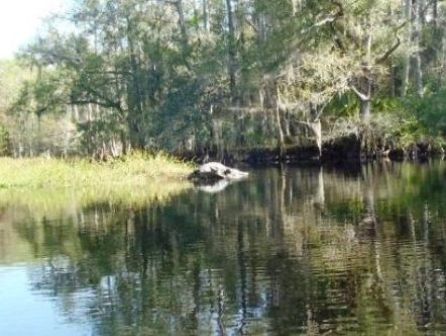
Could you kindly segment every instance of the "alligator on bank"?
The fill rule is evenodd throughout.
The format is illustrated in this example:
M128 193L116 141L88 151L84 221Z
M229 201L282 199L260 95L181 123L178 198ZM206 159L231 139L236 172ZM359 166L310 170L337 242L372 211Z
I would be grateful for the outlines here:
M221 180L232 181L240 180L248 177L249 173L241 171L237 169L228 167L218 162L210 162L202 165L190 175L189 174L189 179L195 183L200 184L212 184L217 182Z

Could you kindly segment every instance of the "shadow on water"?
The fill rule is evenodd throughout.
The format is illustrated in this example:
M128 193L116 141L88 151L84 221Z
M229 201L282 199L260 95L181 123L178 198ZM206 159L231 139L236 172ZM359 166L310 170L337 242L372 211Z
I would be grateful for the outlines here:
M31 214L16 220L4 209L2 221L9 222L17 240L10 251L0 251L0 270L5 253L23 255L20 266L27 270L28 294L50 299L57 307L53 313L64 317L67 323L87 324L95 335L240 335L343 334L397 335L446 332L446 208L446 170L443 162L421 165L378 163L349 170L316 167L255 170L249 180L226 186L217 194L190 189L162 204L115 207L103 202L79 209L70 214L49 220L47 216L36 217ZM21 320L16 316L0 316L0 319Z

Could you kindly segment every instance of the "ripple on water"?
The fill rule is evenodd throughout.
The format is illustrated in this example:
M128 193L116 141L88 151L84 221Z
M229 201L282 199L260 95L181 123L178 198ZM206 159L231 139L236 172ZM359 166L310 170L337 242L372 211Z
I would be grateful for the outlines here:
M247 183L232 185L217 195L189 193L175 197L165 204L131 209L94 204L58 219L33 218L33 214L2 217L15 222L3 227L8 238L0 247L0 334L6 328L20 335L23 322L48 335L240 335L297 335L304 334L367 335L439 334L446 333L446 241L444 201L446 189L438 186L436 166L426 166L424 173L405 165L397 165L383 169L375 166L350 174L326 169L295 169L284 167L285 172L273 169L258 170ZM9 266L4 266L8 260L23 262Z

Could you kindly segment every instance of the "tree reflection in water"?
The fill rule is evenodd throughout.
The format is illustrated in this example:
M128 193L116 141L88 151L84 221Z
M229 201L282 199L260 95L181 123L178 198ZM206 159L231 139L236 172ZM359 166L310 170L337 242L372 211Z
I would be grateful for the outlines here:
M134 208L113 207L107 204L96 204L79 210L76 215L57 220L30 217L13 225L20 237L31 245L35 258L43 261L42 266L29 274L33 291L56 298L67 317L81 311L97 335L195 335L316 334L330 332L337 334L415 334L427 331L442 333L446 329L445 272L446 266L445 241L446 210L443 206L446 193L445 170L442 162L423 166L389 163L380 163L345 171L327 168L294 168L255 170L250 180L228 186L222 193L210 194L196 190L178 196L168 204Z

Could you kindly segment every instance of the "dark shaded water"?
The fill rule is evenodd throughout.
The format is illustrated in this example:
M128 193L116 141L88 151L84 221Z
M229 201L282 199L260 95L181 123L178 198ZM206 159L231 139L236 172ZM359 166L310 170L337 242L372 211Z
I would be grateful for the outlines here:
M200 190L192 190L175 197L167 204L133 208L108 204L90 204L57 217L32 213L20 207L1 207L0 220L0 335L314 335L328 333L335 335L405 335L446 334L446 163L440 162L421 165L385 163L344 170L311 168L257 169L249 180L229 186L219 193L210 194Z

